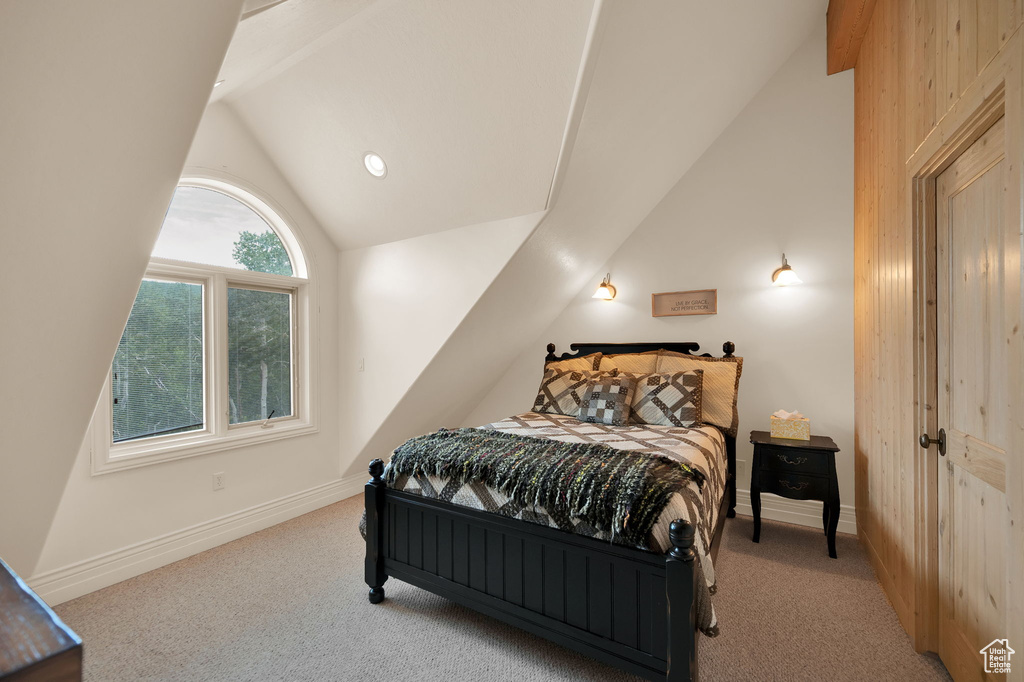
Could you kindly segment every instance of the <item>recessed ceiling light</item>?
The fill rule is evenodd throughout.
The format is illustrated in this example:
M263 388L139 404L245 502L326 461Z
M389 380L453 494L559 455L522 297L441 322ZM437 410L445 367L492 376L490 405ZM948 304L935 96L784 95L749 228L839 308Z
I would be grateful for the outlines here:
M225 82L224 78L220 80L216 81L214 85L215 88L219 86Z
M377 154L372 152L367 152L364 157L364 164L368 172L377 177L384 177L387 173L387 167L382 157Z

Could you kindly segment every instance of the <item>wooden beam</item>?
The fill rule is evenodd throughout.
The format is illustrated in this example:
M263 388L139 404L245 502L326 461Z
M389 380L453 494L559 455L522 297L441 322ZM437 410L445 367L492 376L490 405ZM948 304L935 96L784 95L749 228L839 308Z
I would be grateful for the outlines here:
M876 0L829 0L827 12L827 74L831 75L855 67L861 44L872 16Z

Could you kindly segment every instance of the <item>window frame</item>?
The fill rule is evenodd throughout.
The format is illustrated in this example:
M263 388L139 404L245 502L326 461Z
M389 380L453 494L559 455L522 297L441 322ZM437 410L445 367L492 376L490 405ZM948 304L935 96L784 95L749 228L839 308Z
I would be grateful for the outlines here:
M155 257L151 258L143 278L203 284L203 399L204 427L200 430L113 442L112 368L108 370L90 427L92 474L97 475L314 433L318 431L315 396L317 320L311 311L317 311L316 294L299 242L276 210L234 181L191 177L180 180L179 185L215 190L241 202L256 212L280 238L292 262L293 277ZM291 343L292 407L290 415L230 425L230 405L228 397L228 287L256 289L291 294Z
M210 399L212 391L211 372L213 367L210 349L212 310L210 293L212 282L211 277L193 272L185 272L162 268L151 263L142 280L196 284L202 286L202 323L203 345L202 359L203 383L203 428L176 434L168 434L164 436L143 437L114 443L113 438L113 412L112 397L113 367L107 373L103 396L100 400L105 402L109 414L110 432L110 449L120 449L126 444L176 436L192 436L213 435L210 426L211 422Z

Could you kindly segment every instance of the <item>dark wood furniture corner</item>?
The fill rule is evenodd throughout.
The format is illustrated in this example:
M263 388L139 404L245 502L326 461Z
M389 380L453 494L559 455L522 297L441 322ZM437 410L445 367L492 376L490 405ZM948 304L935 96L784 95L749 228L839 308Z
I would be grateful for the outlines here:
M6 563L0 560L0 682L69 682L82 680L82 642Z
M750 442L755 446L751 471L750 495L754 521L753 543L760 542L761 514L760 492L767 492L791 499L804 500L818 500L823 502L823 525L827 540L829 557L836 558L835 537L840 511L840 498L835 463L835 454L839 449L831 438L824 436L812 436L808 441L774 438L767 431L751 431Z

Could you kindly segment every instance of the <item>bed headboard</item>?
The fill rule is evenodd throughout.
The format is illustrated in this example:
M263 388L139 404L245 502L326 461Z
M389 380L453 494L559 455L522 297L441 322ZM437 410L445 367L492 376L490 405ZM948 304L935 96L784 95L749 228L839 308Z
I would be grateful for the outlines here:
M555 355L556 347L554 343L548 343L545 362L574 358L598 352L606 354L641 353L660 349L704 357L714 357L709 353L699 354L700 346L694 342L639 342L635 343L571 343L570 348L573 352L567 352L560 355ZM727 474L726 493L729 497L729 517L735 517L736 479L736 437L723 434L725 438L727 459ZM734 357L735 346L733 342L728 341L723 344L723 357Z
M544 362L562 360L587 355L598 352L606 354L635 353L641 353L659 349L694 355L700 348L699 344L694 342L666 342L662 343L642 342L634 343L570 343L570 349L577 352L568 352L555 356L556 345L550 342L547 346L548 353ZM735 346L733 342L728 341L723 344L723 357L734 357ZM714 357L709 353L702 353L701 357Z

